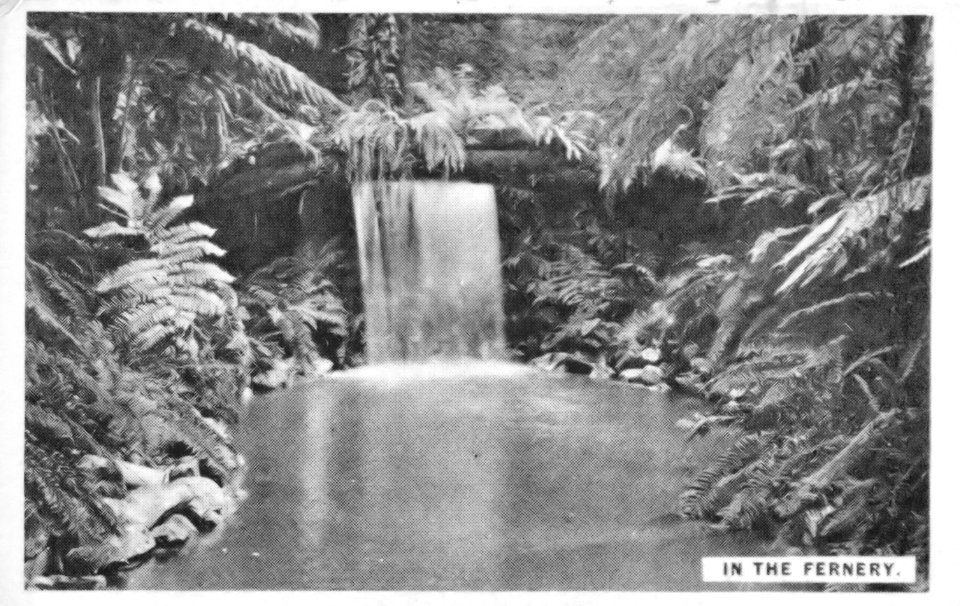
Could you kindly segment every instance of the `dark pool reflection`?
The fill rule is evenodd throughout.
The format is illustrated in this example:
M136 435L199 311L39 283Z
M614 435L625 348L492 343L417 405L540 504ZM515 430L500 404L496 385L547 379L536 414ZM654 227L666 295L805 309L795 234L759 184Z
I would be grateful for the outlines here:
M760 543L748 535L718 533L676 517L677 497L708 445L687 446L675 421L689 411L687 404L669 396L618 384L545 374L506 364L367 368L257 399L247 413L240 445L249 463L245 500L222 527L164 563L154 562L131 574L128 586L143 589L608 589L701 590L700 558L705 555L761 555Z

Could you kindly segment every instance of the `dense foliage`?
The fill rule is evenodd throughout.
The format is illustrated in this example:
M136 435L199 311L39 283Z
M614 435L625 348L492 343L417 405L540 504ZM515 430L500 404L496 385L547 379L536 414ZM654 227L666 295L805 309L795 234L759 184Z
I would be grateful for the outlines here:
M115 513L103 499L125 495L122 476L86 466L89 454L160 469L188 455L198 458L200 472L223 485L239 463L226 427L237 420L243 393L251 381L271 385L287 382L289 372L324 372L341 349L347 319L336 289L322 274L324 267L304 270L282 260L240 282L217 264L226 251L211 241L217 231L202 221L194 200L205 182L266 145L292 145L316 156L309 138L326 123L320 119L347 106L282 57L317 45L318 27L313 18L296 16L31 14L29 26L27 133L28 170L25 509L29 574L64 571L63 555L74 545L91 545L118 531Z
M730 529L763 528L774 534L781 549L808 553L917 554L923 571L928 550L928 423L930 132L931 119L930 22L925 18L830 17L758 19L743 17L620 18L601 27L575 57L571 70L590 65L582 89L602 92L593 107L612 119L603 182L628 187L637 177L653 188L665 157L675 180L707 180L714 194L701 204L714 218L713 227L656 263L627 320L612 313L629 281L611 279L622 260L607 261L594 245L565 247L544 260L545 239L533 239L507 266L536 268L515 281L524 294L524 355L566 351L601 367L658 366L675 386L701 392L717 404L715 411L686 420L692 439L712 429L730 435L731 449L697 477L682 501L685 513ZM605 95L615 77L620 95ZM578 288L568 289L564 276L574 276ZM624 45L635 60L624 62ZM609 79L607 88L590 79Z
M724 433L730 447L695 478L679 506L685 514L729 530L763 529L782 553L917 554L924 573L928 549L928 442L931 76L930 20L917 16L631 16L568 18L416 15L34 14L30 17L28 69L27 525L34 544L51 534L70 545L110 531L111 517L100 499L123 493L118 481L78 471L78 460L87 452L157 466L185 452L201 453L210 474L223 478L232 461L220 421L233 421L241 390L251 381L276 387L293 371L312 373L347 365L361 324L336 280L344 251L332 242L316 262L283 256L236 279L217 264L224 253L203 217L239 187L271 200L300 194L318 181L417 176L478 178L473 150L505 150L505 169L495 171L504 255L508 339L516 357L545 366L698 393L711 407L683 421L692 441L709 431ZM576 168L591 177L584 191L566 192L559 173ZM517 150L550 159L530 168ZM566 219L557 210L579 195Z

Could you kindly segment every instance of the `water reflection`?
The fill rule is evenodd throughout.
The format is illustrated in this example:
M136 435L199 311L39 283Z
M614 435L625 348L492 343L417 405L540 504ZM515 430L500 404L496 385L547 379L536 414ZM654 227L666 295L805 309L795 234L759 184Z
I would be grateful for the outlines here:
M130 586L143 588L512 589L698 589L700 556L707 554L760 553L753 540L708 534L699 525L669 521L686 476L681 464L683 441L672 422L683 412L668 397L623 386L537 374L499 373L449 373L427 378L421 367L421 376L379 381L372 370L303 387L256 402L245 427L250 427L243 446L251 465L248 481L249 498L219 534L204 540L201 553L150 566L133 574Z

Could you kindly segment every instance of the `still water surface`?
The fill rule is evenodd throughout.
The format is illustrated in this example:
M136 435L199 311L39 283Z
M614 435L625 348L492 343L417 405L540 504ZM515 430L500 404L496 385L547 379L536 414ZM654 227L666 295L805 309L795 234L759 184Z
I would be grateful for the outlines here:
M701 584L700 558L705 555L763 555L762 545L749 536L718 533L676 517L678 494L711 446L687 443L674 422L689 411L690 402L617 383L545 374L504 364L463 367L419 367L419 371L369 367L255 399L245 417L238 443L248 462L244 501L220 528L166 562L152 562L131 574L127 586L136 589L596 589L659 590L736 589Z

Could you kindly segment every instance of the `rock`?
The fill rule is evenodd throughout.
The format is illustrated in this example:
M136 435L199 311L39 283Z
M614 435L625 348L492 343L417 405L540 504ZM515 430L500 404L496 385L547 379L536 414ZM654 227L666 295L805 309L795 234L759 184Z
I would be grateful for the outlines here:
M710 375L712 372L712 364L706 358L700 357L695 357L690 360L690 368L701 375Z
M309 376L319 377L327 374L334 368L334 361L324 358L319 358L312 364L312 368L308 369L310 370Z
M82 457L78 464L79 468L87 470L104 470L117 469L125 485L129 487L137 487L161 484L167 481L167 469L152 468L118 459L111 459L91 454L87 454Z
M191 538L198 533L198 529L194 526L186 516L181 514L174 514L161 524L151 530L150 534L154 539L158 547L178 547L183 545Z
M662 383L664 376L663 370L657 366L647 366L643 368L637 378L637 381L646 385L656 385Z
M655 364L659 363L662 357L660 349L655 347L648 347L640 352L640 360L648 364Z
M139 563L143 556L149 553L156 545L155 541L142 526L132 525L125 525L119 535L111 535L100 543L80 546L70 550L66 555L65 564L69 572L85 575L114 571L131 567Z
M592 379L608 379L614 375L614 371L611 367L601 362L596 363L593 368L589 376Z
M288 383L293 369L293 362L282 359L272 360L272 366L266 371L255 375L251 380L253 384L262 388L269 390L285 387Z
M30 589L53 590L92 590L105 589L107 585L106 578L101 575L75 576L56 575L49 576L36 576L31 578L28 586Z
M104 499L104 503L112 508L120 521L121 525L151 528L165 515L171 511L191 508L192 503L197 502L196 510L201 511L222 512L226 505L226 497L221 487L210 478L196 476L180 477L167 484L143 487L133 490L122 499Z
M201 499L195 499L187 504L185 513L194 524L201 530L207 531L222 523L224 516L224 509L221 507L215 507Z
M595 365L591 362L579 356L563 352L553 352L531 360L531 364L549 371L553 371L559 369L574 374L590 375L594 370Z
M194 456L186 456L176 460L174 463L167 468L167 481L170 482L183 477L201 476L199 459Z
M651 365L640 368L632 368L621 371L620 377L627 381L640 383L648 386L657 385L663 382L664 376L664 372L660 367Z
M705 384L696 373L689 372L678 375L673 378L676 387L684 392L699 396L704 396L706 389Z
M681 353L685 360L691 361L695 358L699 352L699 346L694 343L688 343L682 348Z

